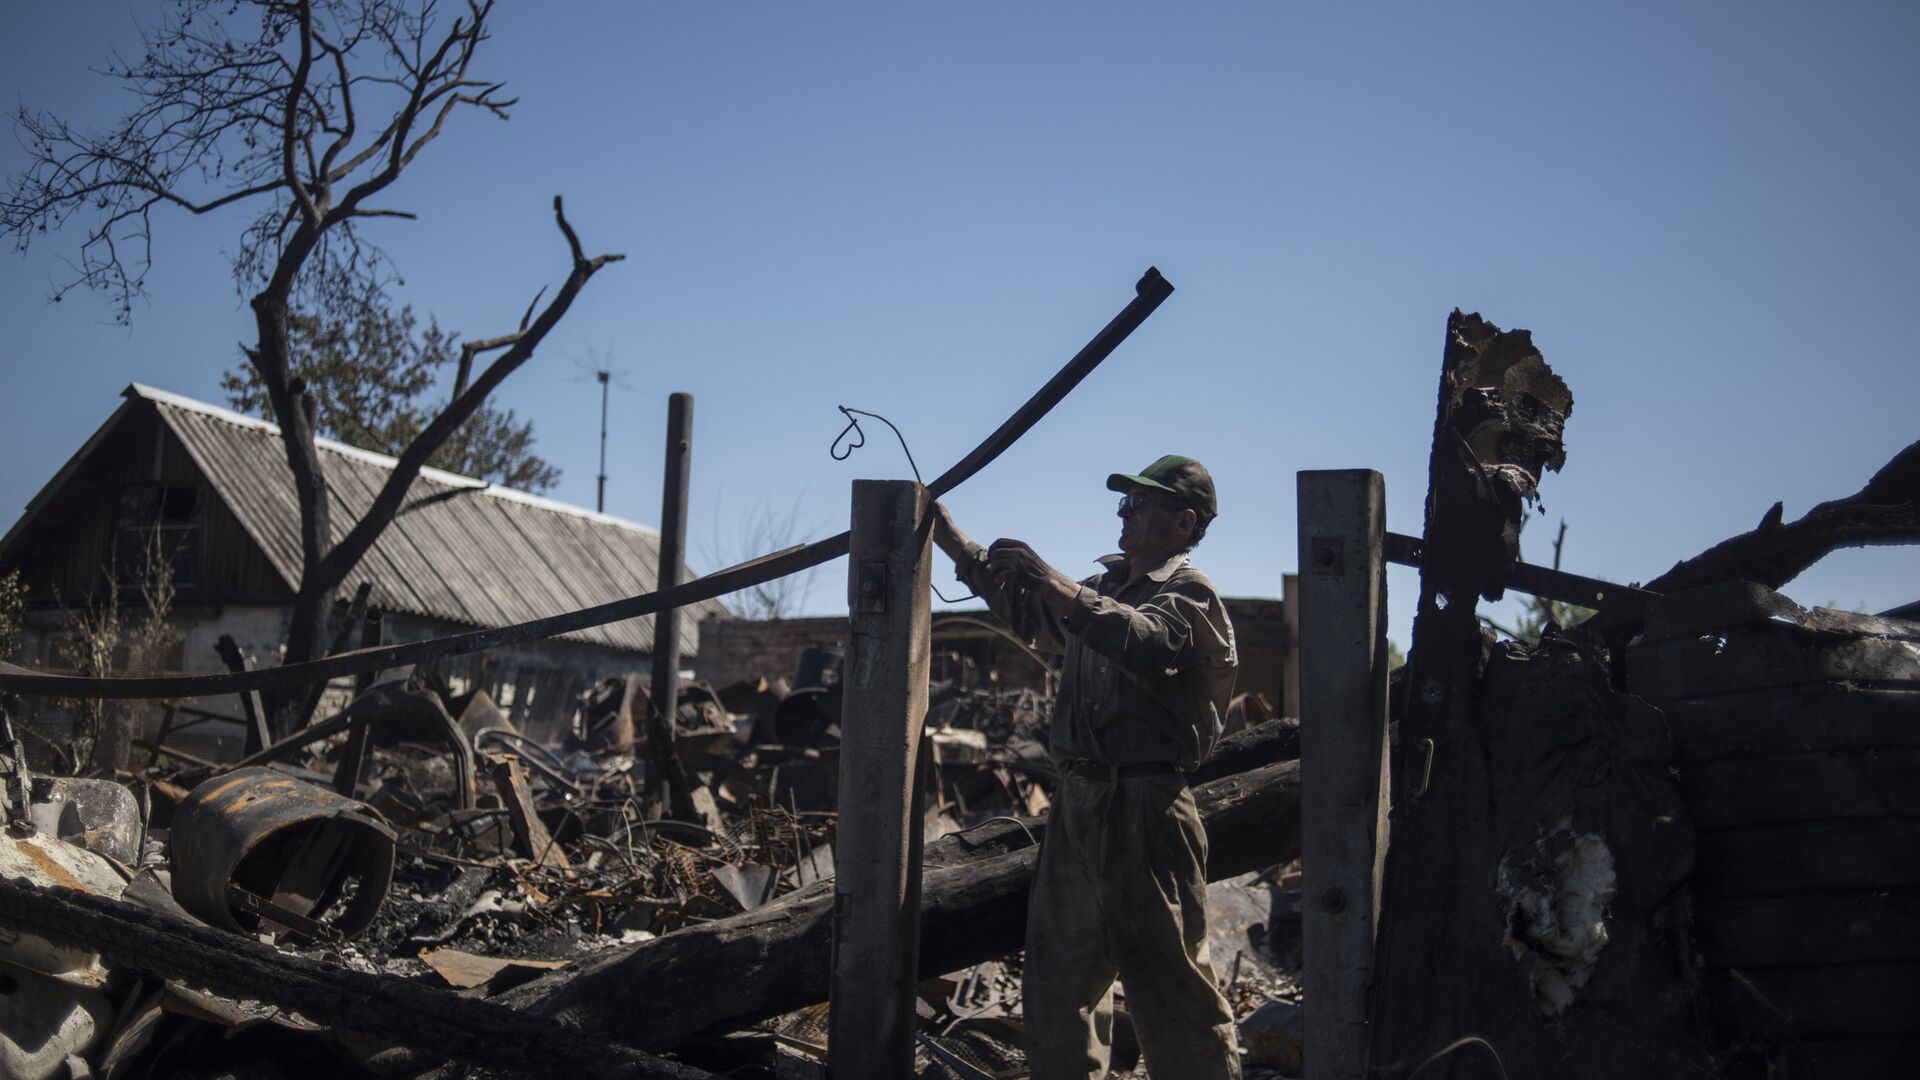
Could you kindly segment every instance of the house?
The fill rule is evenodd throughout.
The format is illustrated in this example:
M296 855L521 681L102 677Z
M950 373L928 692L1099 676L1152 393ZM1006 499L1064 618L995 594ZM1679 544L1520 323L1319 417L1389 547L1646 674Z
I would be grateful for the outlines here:
M167 553L176 592L169 618L179 642L158 668L188 673L225 670L213 646L230 635L254 667L276 665L300 568L299 521L292 480L276 425L136 383L123 392L123 403L36 496L0 543L0 572L17 567L30 591L25 663L60 668L59 643L74 611L117 590L121 609L143 609L139 589L151 543ZM384 641L395 642L508 625L652 591L656 587L660 537L656 530L546 498L427 468L412 485L407 504L342 586L342 606L363 581L371 585L370 606L381 613ZM641 617L448 661L441 668L457 685L485 687L531 733L546 733L565 720L573 695L602 676L648 668L654 639L652 617ZM391 458L323 439L318 443L331 492L336 540L359 518L396 462ZM697 656L701 619L727 616L720 602L710 601L682 610L682 656ZM208 715L238 716L238 703L230 699L187 703Z

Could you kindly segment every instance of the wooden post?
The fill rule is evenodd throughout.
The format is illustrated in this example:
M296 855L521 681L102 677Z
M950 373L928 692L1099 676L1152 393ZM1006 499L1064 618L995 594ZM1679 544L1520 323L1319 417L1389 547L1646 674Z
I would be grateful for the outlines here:
M663 781L669 790L670 815L678 820L704 823L695 808L686 774L672 746L679 693L680 643L680 616L677 608L666 608L655 614L651 697L654 708L646 732L652 774L647 787L656 792ZM657 588L664 591L679 584L683 577L693 414L693 395L678 391L670 395L666 436L660 551Z
M335 775L335 791L347 797L357 797L358 786L364 771L371 744L371 720L366 715L354 715ZM364 608L368 590L363 584L354 606L364 609L361 615L361 648L374 648L384 643L384 624L382 612L377 608ZM366 692L378 675L378 671L367 671L354 676L355 695ZM350 626L343 629L341 637L345 638Z
M832 977L830 987L829 1074L837 1080L886 1080L912 1076L921 896L919 848L923 825L915 775L923 722L927 708L930 649L930 495L919 484L906 481L854 481L849 574L850 636L842 711Z
M1308 1080L1360 1080L1367 1075L1368 1000L1382 872L1387 845L1387 652L1385 636L1384 486L1381 474L1368 470L1304 471L1298 474L1300 625L1304 1003L1304 1058Z

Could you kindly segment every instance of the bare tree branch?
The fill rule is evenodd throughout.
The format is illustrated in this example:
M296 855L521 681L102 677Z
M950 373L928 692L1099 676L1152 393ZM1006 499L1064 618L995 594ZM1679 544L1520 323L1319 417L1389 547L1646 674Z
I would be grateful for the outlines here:
M321 214L296 169L295 150L301 141L300 134L301 107L312 62L312 10L308 0L299 0L297 8L300 55L286 94L281 145L284 180L294 196L307 226L315 229L319 228Z
M381 298L393 275L382 253L359 229L368 220L414 217L407 211L369 205L465 110L506 117L516 102L501 83L473 76L475 50L486 38L494 0L465 0L465 14L442 24L435 0L171 0L173 16L145 34L140 55L116 61L103 72L131 91L135 106L111 128L83 131L50 114L19 109L13 119L29 162L0 197L0 230L20 251L45 234L85 221L68 280L55 284L54 299L77 286L110 294L124 323L152 265L151 216L155 207L174 206L197 215L246 202L259 206L233 256L234 283L253 309L257 339L242 349L280 429L301 515L302 572L287 639L287 661L307 660L326 644L325 621L335 589L393 518L418 470L483 406L488 395L532 354L594 272L621 256L586 257L556 198L556 220L568 244L573 266L551 302L537 295L515 332L465 344L455 395L408 447L370 510L333 546L327 479L314 441L318 403L292 373L289 322L294 310L338 315ZM476 356L501 351L477 378L470 378Z
M573 268L553 298L525 330L501 338L513 338L505 353L493 361L463 392L456 395L402 454L365 515L331 551L320 570L320 578L338 584L366 552L403 504L408 489L428 459L513 371L530 359L536 347L563 316L587 281L605 265L625 258L621 253L586 257L576 234L564 215L562 198L554 197L555 221L568 241ZM485 347L487 339L476 344Z

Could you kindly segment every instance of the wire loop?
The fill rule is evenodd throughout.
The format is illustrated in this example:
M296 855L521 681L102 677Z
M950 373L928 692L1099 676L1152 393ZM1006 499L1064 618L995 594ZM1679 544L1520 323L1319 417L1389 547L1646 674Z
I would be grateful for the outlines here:
M835 439L829 450L831 456L837 461L847 460L854 450L865 445L865 436L856 416L866 416L879 420L893 430L917 482L925 486L903 434L890 420L879 414L839 404L838 409L848 420L848 425ZM976 592L956 599L944 596L936 586L931 586L934 595L944 603L955 604L979 597ZM850 433L854 434L858 440L847 444L843 453L840 446Z
M866 416L879 420L890 428L896 436L917 482L925 485L902 433L890 420L879 414L839 404L838 409L849 420L848 427L841 432L830 448L830 454L836 460L846 460L854 450L865 445L864 431L860 427L857 416ZM858 441L849 443L843 452L838 448L850 432L858 436Z

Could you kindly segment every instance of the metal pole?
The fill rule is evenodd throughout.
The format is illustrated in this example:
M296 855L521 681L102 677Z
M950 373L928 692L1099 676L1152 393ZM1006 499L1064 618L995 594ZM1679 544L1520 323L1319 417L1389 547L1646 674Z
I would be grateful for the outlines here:
M686 778L671 742L678 701L680 658L680 621L678 608L665 608L654 616L652 691L655 719L647 734L656 775L670 786L672 815L681 820L698 821ZM693 413L693 395L678 391L669 397L657 588L664 590L677 586L683 578Z
M1307 1080L1361 1080L1368 1075L1368 995L1374 971L1374 944L1387 839L1387 651L1385 638L1384 485L1381 475L1371 470L1305 471L1297 474L1300 606L1303 960Z
M600 427L600 449L598 483L596 501L596 512L604 512L604 499L606 478L606 444L609 386L610 372L602 370L596 372L597 379L602 387L602 411Z
M924 527L932 499L926 489L910 481L854 481L849 575L850 641L843 703L828 1054L829 1075L836 1080L912 1077L921 903L919 840L923 826L920 790L915 780L928 697L930 622L930 531Z

